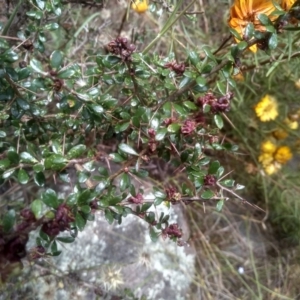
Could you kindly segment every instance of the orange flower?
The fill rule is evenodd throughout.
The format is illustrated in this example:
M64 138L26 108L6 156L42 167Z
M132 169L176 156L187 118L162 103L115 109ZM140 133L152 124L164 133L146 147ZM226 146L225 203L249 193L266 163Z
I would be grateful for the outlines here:
M236 0L230 10L230 17L228 22L230 27L234 29L243 37L246 26L250 23L254 24L254 29L262 32L266 30L265 26L261 24L257 17L260 14L264 14L268 16L272 22L278 17L269 15L276 9L271 0ZM250 47L250 51L256 52L258 46L254 45Z
M297 0L282 0L281 2L281 6L285 11L289 11L292 6L296 1Z

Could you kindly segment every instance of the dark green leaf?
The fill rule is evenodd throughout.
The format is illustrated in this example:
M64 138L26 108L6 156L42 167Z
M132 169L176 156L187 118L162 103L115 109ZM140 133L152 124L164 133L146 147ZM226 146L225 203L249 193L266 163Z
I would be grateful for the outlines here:
M8 158L4 158L6 159L0 160L0 169L5 169L10 166L11 163L9 159Z
M200 197L203 199L208 200L206 199L210 199L214 196L214 192L210 190L207 190L203 192Z
M46 179L44 173L42 172L38 172L34 174L34 181L36 184L37 185L41 187L43 187L45 184Z
M2 223L2 227L5 233L8 233L13 227L15 223L15 211L14 209L10 209L3 217Z
M56 50L55 51L54 50L50 56L50 64L52 68L57 69L61 67L63 60L63 53L61 52L62 51Z
M70 236L68 237L57 237L56 240L64 243L73 243L75 240L75 238Z
M76 225L79 230L79 231L83 231L84 228L86 224L86 221L79 212L76 214L75 221Z
M114 220L114 218L111 211L107 208L106 210L105 208L105 219L109 222L107 223L112 224Z
M55 209L57 208L59 204L58 201L57 196L55 191L51 189L47 189L42 195L42 200L46 205Z
M208 174L216 174L220 166L220 165L219 161L213 161L210 165L208 170Z
M124 173L121 175L120 184L120 190L123 191L129 187L130 183L130 175L129 177L128 173Z

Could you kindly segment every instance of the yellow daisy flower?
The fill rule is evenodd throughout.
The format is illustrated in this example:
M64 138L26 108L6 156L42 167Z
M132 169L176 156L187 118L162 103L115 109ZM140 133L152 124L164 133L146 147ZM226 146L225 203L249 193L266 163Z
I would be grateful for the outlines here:
M300 77L299 79L295 81L295 84L296 88L300 89Z
M236 0L230 10L230 17L228 23L230 27L234 29L243 37L246 26L250 23L254 24L254 29L263 32L267 29L260 22L257 17L260 14L264 14L268 16L272 22L278 17L274 15L272 17L271 14L275 9L272 1L268 0ZM257 46L253 44L249 49L254 52L258 51L257 50ZM238 40L235 41L239 42Z
M286 125L291 129L293 130L298 129L298 121L294 120L289 119L291 118L286 118L284 121L285 125Z
M278 148L274 156L275 160L279 163L284 164L288 162L292 157L293 156L291 150L288 146L282 146Z
M276 119L276 118L278 115L278 105L275 97L269 96L271 95L267 95L263 97L260 102L255 105L254 109L257 116L262 122L265 122Z
M264 167L264 171L269 175L270 175L274 174L280 170L282 166L281 165L281 164L274 162Z
M261 144L261 151L264 153L271 154L275 153L276 149L277 149L276 145L269 140L267 140Z
M138 13L143 13L147 11L148 10L149 4L148 0L132 0L132 6L131 4L132 9Z
M273 158L272 154L268 153L262 153L258 158L259 161L264 167L272 163L273 162Z
M272 136L273 135L275 139L279 140L283 140L283 139L287 138L288 134L286 131L280 128L272 132Z

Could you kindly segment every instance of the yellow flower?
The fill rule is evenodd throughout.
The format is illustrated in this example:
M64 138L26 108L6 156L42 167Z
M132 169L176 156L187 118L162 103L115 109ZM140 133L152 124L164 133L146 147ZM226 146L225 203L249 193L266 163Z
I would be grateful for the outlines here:
M284 122L289 128L293 130L298 129L298 121L296 120L291 120L290 118L286 118L284 121Z
M281 6L285 11L289 11L292 6L296 1L297 0L282 0L281 2Z
M278 115L278 106L277 102L275 98L269 95L267 95L263 97L260 102L255 105L254 109L257 116L262 122L265 122L276 119L276 118Z
M278 140L282 140L286 138L287 138L288 134L285 130L281 129L276 129L276 130L272 132L272 133L275 139L276 138Z
M296 88L300 89L300 77L296 82L295 80L295 84Z
M259 161L264 167L272 163L273 162L273 158L272 154L268 153L262 153L258 158Z
M279 171L281 168L282 167L281 164L274 162L264 167L264 171L269 175L271 175Z
M292 158L292 156L291 149L287 146L282 146L278 148L274 156L275 160L279 163L284 164Z
M149 4L148 0L132 0L132 4L131 6L133 10L139 13L143 13L147 11L148 10Z
M278 17L274 15L273 16L269 15L276 9L271 0L236 0L230 10L230 17L228 22L230 27L234 29L243 37L246 26L250 23L254 24L254 29L258 31L266 31L266 28L260 22L257 17L260 14L264 14L268 16L272 22ZM256 52L258 46L254 45L250 47L250 51Z
M261 152L269 154L271 154L275 153L276 149L277 149L276 145L269 140L266 141L261 144Z

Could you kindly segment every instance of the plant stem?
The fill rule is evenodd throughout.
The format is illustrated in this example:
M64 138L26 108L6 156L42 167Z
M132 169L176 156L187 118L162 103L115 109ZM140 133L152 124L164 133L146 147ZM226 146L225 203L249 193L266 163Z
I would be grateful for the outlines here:
M6 35L8 32L15 17L20 7L23 2L23 0L20 0L18 4L16 6L13 12L9 18L9 19L6 24L2 32L2 35Z
M155 39L152 40L142 53L145 54L149 51L164 34L168 31L181 16L185 14L188 9L193 5L196 0L194 0L181 12L176 16L177 13L179 8L180 8L184 1L185 0L180 0L178 4L176 6L172 13L158 35L157 35Z

